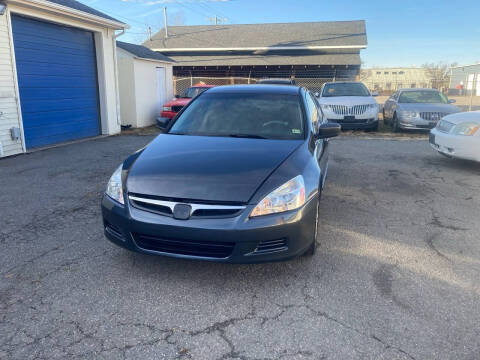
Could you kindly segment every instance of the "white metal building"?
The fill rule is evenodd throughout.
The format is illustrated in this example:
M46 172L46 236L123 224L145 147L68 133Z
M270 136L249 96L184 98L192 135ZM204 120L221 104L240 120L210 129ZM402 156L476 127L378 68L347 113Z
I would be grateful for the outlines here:
M130 125L133 127L143 127L151 125L155 123L155 119L160 115L162 105L173 98L173 84L172 65L173 61L167 57L151 50L146 47L118 41L117 44L117 52L119 75L119 87L122 125Z
M125 30L127 25L74 0L0 0L0 33L0 156L8 156L24 152L35 148L102 134L114 134L120 131L119 105L117 88L116 43L116 30Z

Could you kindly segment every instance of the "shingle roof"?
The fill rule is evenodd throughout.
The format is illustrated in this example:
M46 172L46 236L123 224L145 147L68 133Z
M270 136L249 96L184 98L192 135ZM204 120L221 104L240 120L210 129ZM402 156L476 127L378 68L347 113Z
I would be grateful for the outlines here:
M272 65L357 65L361 64L360 54L319 54L313 53L305 55L280 55L270 54L256 55L252 54L232 55L204 55L206 56L196 55L192 56L188 55L170 55L169 57L176 62L174 66L252 66L263 65L263 66Z
M107 15L106 14L88 6L75 0L46 0L49 1L49 2L64 6L93 15L95 15L103 18L121 23L123 23L123 22L116 19Z
M284 47L327 46L367 46L365 20L353 21L315 22L291 23L257 24L189 26L172 26L168 28L168 38L165 39L164 28L154 35L151 41L149 40L142 44L152 49L163 48L171 49L178 48L212 48L265 47L280 46Z
M148 59L158 60L168 62L175 62L169 58L158 52L155 52L144 46L118 41L117 42L117 46L124 50L125 50L139 58Z

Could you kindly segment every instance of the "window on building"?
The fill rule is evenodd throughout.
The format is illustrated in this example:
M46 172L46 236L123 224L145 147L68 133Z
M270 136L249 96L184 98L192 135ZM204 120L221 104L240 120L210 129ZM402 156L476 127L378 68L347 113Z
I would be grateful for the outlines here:
M397 72L392 72L392 75L397 75Z
M410 87L412 88L416 88L416 83L412 83Z
M387 71L385 71L384 74L387 75L390 73Z
M405 74L404 71L400 71L399 74L401 75Z
M377 75L381 75L381 71L377 71L376 74Z

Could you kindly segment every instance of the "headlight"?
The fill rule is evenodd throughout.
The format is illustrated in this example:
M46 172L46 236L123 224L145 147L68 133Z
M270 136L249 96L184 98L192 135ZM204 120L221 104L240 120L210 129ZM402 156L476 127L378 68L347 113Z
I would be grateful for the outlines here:
M377 103L373 103L375 104L368 104L367 107L368 109L377 110L378 110L379 106Z
M118 202L122 204L124 204L124 199L123 194L121 174L122 174L122 165L120 165L115 171L111 177L109 181L107 186L106 193L109 197Z
M254 217L264 215L283 212L296 209L305 204L305 187L303 177L299 175L284 184L272 192L260 201L256 207L255 207L249 217Z
M165 106L163 107L163 111L170 111L173 109L171 107Z
M401 117L406 118L417 118L419 115L419 113L414 111L400 111L399 114Z
M473 135L477 132L480 126L476 123L466 122L457 125L454 127L451 133L454 135L472 136Z
M331 108L331 106L327 104L322 104L320 105L323 111L332 109Z

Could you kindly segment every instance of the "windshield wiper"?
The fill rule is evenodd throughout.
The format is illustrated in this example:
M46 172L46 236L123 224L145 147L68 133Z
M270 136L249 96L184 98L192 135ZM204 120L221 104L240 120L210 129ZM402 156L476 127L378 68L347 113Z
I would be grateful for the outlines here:
M267 139L266 137L258 135L250 134L229 134L228 137L241 138L245 138L262 139Z

